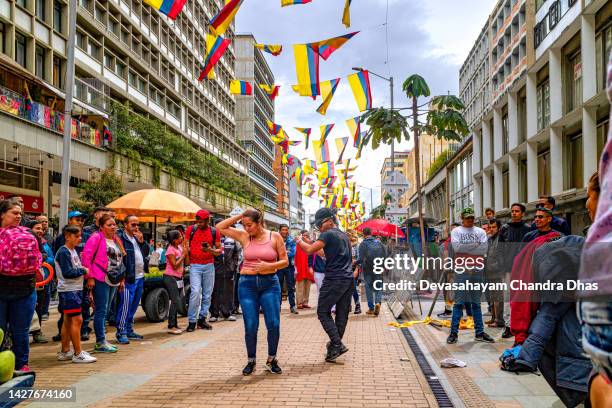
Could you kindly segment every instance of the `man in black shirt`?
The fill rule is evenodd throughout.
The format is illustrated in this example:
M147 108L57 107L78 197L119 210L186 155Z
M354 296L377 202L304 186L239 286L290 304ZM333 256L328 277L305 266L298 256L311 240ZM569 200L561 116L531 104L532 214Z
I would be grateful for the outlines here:
M321 235L313 244L309 244L299 238L297 243L304 252L311 254L323 249L326 260L325 277L320 290L317 311L318 317L323 328L330 338L327 349L326 362L333 362L341 355L347 352L348 348L341 342L347 324L352 294L354 290L354 279L352 269L352 258L351 245L347 234L338 229L335 212L328 208L320 208L315 215L315 226L321 231ZM332 305L336 305L336 315L334 322L331 312Z
M536 210L536 213L534 223L537 229L529 232L523 238L522 243L528 243L534 240L539 237L547 234L552 231L551 224L553 216L552 211L544 207L541 207ZM558 231L562 237L564 234Z

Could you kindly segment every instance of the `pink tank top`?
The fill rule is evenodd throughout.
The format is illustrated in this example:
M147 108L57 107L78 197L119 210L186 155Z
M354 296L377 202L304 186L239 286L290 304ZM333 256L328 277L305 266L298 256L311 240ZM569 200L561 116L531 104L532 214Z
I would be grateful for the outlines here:
M278 259L278 255L273 243L270 232L268 240L264 242L258 242L250 240L243 253L244 257L244 261L241 270L241 274L248 275L255 275L254 267L260 260L266 262L276 262ZM274 271L269 274L275 273Z

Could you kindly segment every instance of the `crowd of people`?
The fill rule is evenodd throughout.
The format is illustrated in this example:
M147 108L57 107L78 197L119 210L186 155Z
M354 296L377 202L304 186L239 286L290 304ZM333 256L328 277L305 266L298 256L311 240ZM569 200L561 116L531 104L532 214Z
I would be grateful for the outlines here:
M277 232L264 228L262 212L251 209L237 216L218 220L213 227L211 214L205 208L197 212L194 225L170 227L164 234L164 244L146 240L137 216L131 214L118 221L113 209L96 207L91 214L92 224L84 226L87 215L75 210L68 213L68 223L56 237L50 236L47 217L28 218L23 212L23 205L18 198L0 201L0 327L8 334L5 346L11 346L16 356L16 371L29 372L29 335L36 344L49 342L42 330L42 321L49 319L50 298L57 297L59 317L57 324L58 333L51 339L60 344L56 359L76 363L93 363L98 359L83 348L82 343L89 341L92 331L95 336L94 354L118 352L120 346L145 337L135 331L134 320L143 295L145 277L151 265L163 269L163 284L170 298L166 332L176 335L201 329L212 330L214 321L234 321L241 314L244 322L247 363L242 373L247 376L255 370L257 333L261 313L268 331L268 354L265 366L272 373L281 374L277 353L280 336L280 312L285 288L291 314L298 314L300 309L310 309L310 290L313 283L318 289L317 315L330 339L324 360L333 361L348 350L342 342L350 311L360 315L359 284L364 283L368 301L367 315L379 316L382 293L374 288L373 258L385 254L385 246L366 229L362 243L355 232L345 233L339 229L334 211L325 208L317 212L315 224L319 231L317 239L305 230L293 238L287 225L281 225ZM189 286L186 327L179 327L178 313L184 305L186 282ZM54 279L43 285L36 285L47 276L43 271L50 268L54 270ZM109 325L116 327L112 344L108 338Z

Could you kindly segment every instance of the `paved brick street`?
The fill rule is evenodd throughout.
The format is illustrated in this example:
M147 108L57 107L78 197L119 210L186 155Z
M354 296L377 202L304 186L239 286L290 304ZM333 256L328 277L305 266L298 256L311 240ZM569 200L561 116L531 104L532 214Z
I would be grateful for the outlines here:
M335 407L429 407L437 404L400 330L385 325L393 318L384 305L380 318L352 314L344 340L350 351L335 364L325 363L323 359L326 337L320 326L314 310L300 311L300 315L290 315L288 309L283 307L279 359L284 374L275 376L262 369L266 356L265 330L262 317L258 347L259 363L256 373L250 377L242 377L241 371L246 361L242 321L215 323L212 331L198 331L177 336L166 334L165 323L146 324L142 313L137 319L136 330L145 336L145 340L120 347L117 355L97 354L98 362L87 365L57 362L55 356L60 344L33 345L31 351L31 367L37 371L37 387L74 385L77 391L77 403L69 406L123 407L216 406L248 407L305 406ZM45 332L49 337L55 334L55 323L58 316L55 312L44 326ZM109 328L109 339L114 339L114 328ZM93 348L93 340L86 344L87 349ZM184 317L179 323L184 327L187 321ZM49 407L54 404L30 404Z

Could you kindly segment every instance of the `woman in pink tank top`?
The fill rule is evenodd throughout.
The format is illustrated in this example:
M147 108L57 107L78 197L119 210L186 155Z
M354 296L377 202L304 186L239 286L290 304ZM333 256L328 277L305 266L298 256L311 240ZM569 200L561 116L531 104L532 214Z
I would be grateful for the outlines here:
M256 363L256 347L259 322L259 310L262 309L268 334L268 358L266 364L266 369L275 374L282 374L276 357L280 335L280 314L281 290L276 271L288 266L288 258L283 239L278 232L272 232L263 227L263 214L257 210L247 210L243 214L232 217L220 222L216 226L220 233L239 242L243 248L244 260L240 275L238 287L238 295L243 314L248 361L243 370L243 375L249 375L254 372ZM245 229L237 229L232 226L240 222Z

